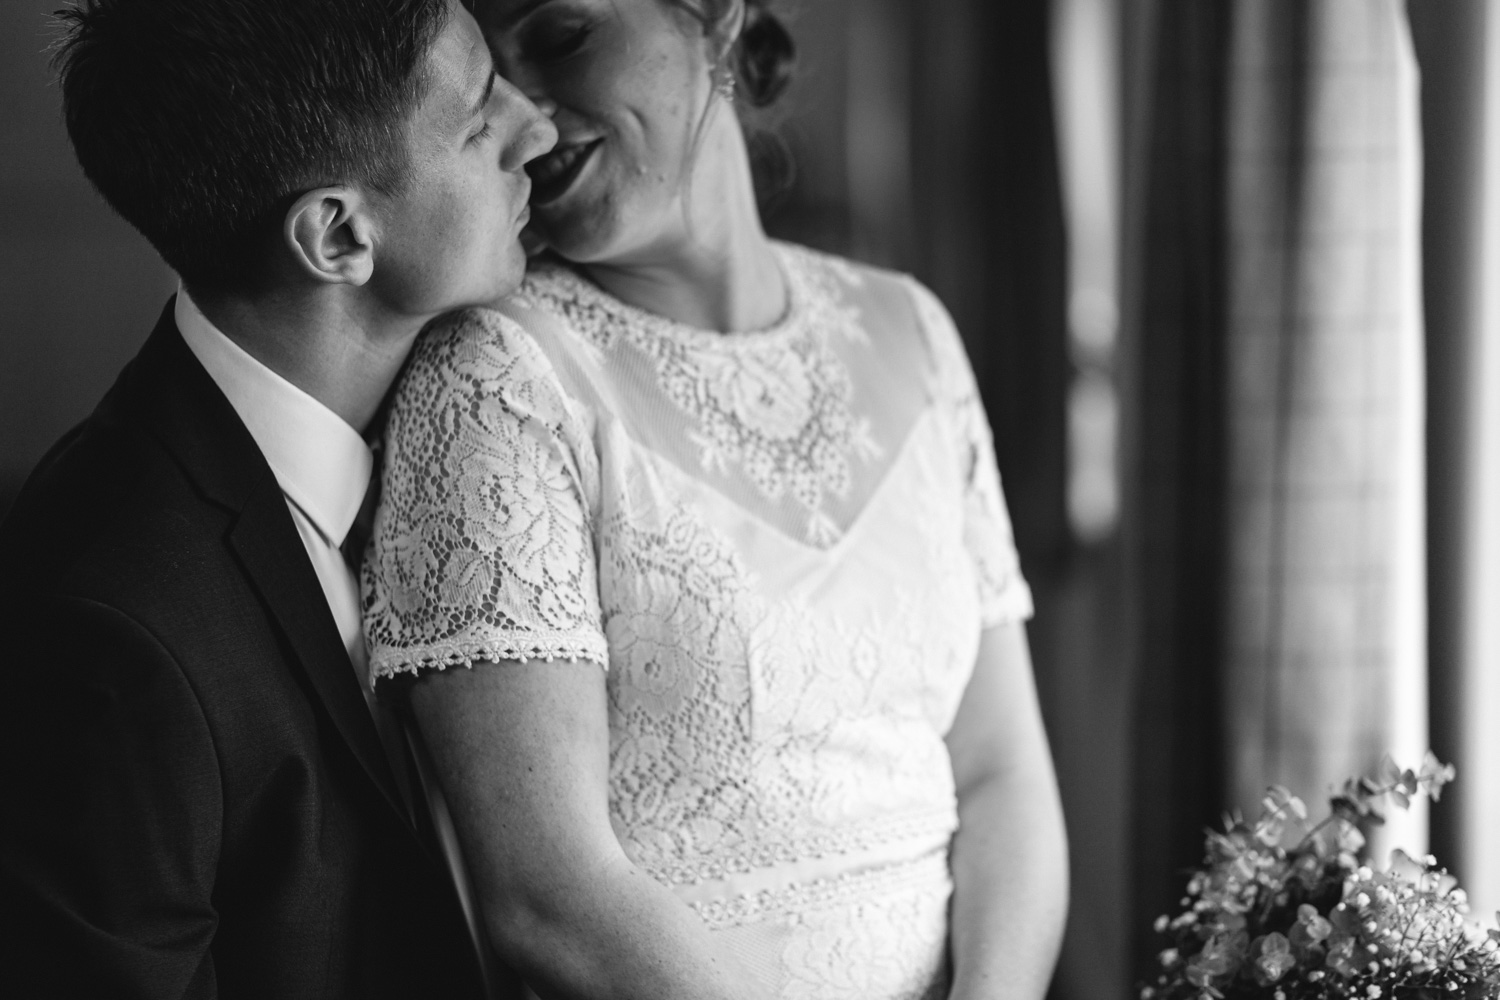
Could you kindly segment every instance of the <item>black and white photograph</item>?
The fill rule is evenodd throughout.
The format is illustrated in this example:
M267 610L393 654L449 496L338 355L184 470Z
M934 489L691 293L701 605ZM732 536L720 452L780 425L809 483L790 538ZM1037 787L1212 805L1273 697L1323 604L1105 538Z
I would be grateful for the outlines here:
M0 10L0 997L30 1000L1500 1000L1500 3L1495 0L7 0Z

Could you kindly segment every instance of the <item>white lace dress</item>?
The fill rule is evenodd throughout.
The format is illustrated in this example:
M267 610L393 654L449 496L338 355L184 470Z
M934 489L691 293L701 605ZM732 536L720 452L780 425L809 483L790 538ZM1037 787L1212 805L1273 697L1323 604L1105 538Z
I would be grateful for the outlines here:
M958 825L954 785L944 739L972 669L981 629L1029 616L1032 599L1019 571L986 421L960 340L940 303L913 280L778 243L792 298L787 317L770 330L734 335L694 330L626 306L560 265L537 265L504 311L470 311L445 322L420 342L391 416L374 552L366 562L366 627L375 678L490 660L584 658L607 670L611 737L610 820L631 860L682 898L782 998L871 1000L943 996L947 981L948 844Z

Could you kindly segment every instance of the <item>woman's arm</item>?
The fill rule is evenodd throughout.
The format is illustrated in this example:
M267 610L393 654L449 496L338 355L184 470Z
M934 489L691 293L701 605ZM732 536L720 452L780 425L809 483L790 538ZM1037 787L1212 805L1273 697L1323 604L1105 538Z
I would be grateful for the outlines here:
M1038 704L1024 627L1018 623L988 629L983 635L976 666L947 739L958 792L960 827L952 843L951 864L955 884L951 936L955 976L950 1000L1038 1000L1046 994L1062 936L1068 900L1067 844L1055 777Z
M671 892L629 863L610 825L607 811L608 735L604 672L595 664L579 661L486 663L424 676L412 689L413 710L440 776L489 935L498 953L543 997L660 1000L747 1000L768 996L712 938L700 919Z

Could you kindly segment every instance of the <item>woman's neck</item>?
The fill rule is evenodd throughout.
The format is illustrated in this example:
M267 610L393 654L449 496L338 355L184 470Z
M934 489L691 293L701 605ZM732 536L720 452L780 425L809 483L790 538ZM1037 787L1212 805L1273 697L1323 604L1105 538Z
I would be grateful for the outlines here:
M684 223L654 245L621 259L584 264L582 270L606 291L630 305L702 330L751 331L771 326L783 317L789 305L786 282L775 252L760 223L743 137L736 121L718 119L708 124L689 190ZM727 111L718 108L716 119Z

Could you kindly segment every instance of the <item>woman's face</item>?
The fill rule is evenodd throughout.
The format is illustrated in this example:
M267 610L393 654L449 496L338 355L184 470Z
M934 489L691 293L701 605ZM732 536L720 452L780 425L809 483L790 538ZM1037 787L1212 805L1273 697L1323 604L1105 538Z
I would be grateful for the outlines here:
M684 234L682 199L693 162L697 135L712 88L710 42L700 21L668 0L486 0L477 12L496 57L499 72L542 106L554 105L559 141L553 153L532 162L532 228L564 257L583 263L616 262L642 256Z

